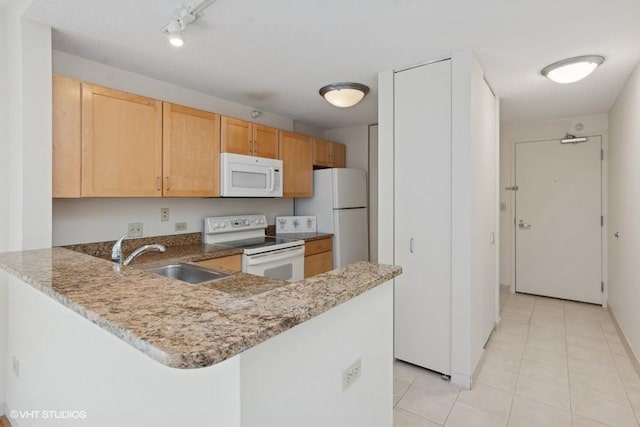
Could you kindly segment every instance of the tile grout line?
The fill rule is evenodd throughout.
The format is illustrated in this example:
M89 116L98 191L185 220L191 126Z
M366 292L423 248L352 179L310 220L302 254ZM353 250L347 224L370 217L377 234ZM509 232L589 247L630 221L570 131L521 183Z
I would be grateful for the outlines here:
M525 340L525 345L522 352L518 368L518 372L516 374L516 383L513 391L512 392L511 402L507 416L506 425L508 425L511 419L512 411L518 385L520 377L520 371L522 364L523 359L524 361L524 354L526 350L529 333L531 327L531 323L537 300L534 298L533 303L531 311L531 315L529 318Z
M567 320L567 316L566 303L563 303L563 309L565 333L566 360L567 370L567 377L569 396L569 412L571 424L572 427L574 426L574 419L572 398L571 373L569 366L568 337L569 337Z

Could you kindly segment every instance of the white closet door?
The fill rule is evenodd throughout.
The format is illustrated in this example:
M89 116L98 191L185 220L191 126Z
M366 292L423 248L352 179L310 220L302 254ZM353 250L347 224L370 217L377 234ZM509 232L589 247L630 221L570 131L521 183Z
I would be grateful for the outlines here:
M395 77L395 140L395 263L403 267L403 274L395 279L395 357L400 359L447 375L451 374L451 118L451 62L448 60L397 73Z

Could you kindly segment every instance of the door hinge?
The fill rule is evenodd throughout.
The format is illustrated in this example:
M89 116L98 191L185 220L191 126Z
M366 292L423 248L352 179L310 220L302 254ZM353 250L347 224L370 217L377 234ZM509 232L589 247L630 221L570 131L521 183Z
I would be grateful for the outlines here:
M603 227L604 223L604 218L601 214L601 227Z
M505 187L505 190L510 191L518 191L519 188L516 184L515 186L507 187Z
M604 290L604 283L605 282L601 281L601 291L603 294Z
M601 149L601 161L604 160L604 151L605 150Z
M516 224L516 218L514 218L513 221L514 227Z

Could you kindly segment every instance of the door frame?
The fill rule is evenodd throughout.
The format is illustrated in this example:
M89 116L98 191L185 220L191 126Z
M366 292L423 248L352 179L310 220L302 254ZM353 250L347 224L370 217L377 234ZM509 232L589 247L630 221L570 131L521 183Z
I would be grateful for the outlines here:
M607 266L608 246L607 242L608 218L608 188L607 184L608 168L608 131L580 134L576 133L575 136L580 137L600 137L604 158L601 164L601 204L602 214L604 218L604 224L601 228L601 268L602 280L604 283L604 291L602 294L602 306L606 308L608 299L608 273ZM516 235L515 224L516 218L515 191L508 191L508 198L510 218L509 217L510 225L508 228L510 235L510 292L515 294L516 278ZM509 182L507 186L511 186L515 185L516 176L516 153L515 149L517 143L524 143L541 142L553 140L560 140L566 136L563 135L558 137L553 136L527 139L510 140L510 161Z

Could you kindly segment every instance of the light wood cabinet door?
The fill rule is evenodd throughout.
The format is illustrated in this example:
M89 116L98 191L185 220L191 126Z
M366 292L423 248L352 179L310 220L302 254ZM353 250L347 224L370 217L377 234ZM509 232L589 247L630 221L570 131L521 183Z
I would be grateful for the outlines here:
M305 278L309 277L329 271L333 269L333 254L332 250L333 244L333 239L330 235L330 237L322 239L310 241L305 243L305 265L304 274Z
M330 163L331 167L336 168L346 168L346 145L339 143L331 143L330 148Z
M239 272L242 270L242 266L241 255L237 254L239 255L234 255L207 260L196 263L204 267L211 268L222 268L227 270Z
M221 120L221 151L224 152L246 155L252 155L253 149L253 145L252 141L253 135L252 123L229 117L223 116Z
M59 76L53 76L52 89L53 110L52 123L52 198L74 198L81 197L81 144L82 138L81 105L81 82L67 77Z
M163 103L163 197L215 197L220 195L220 116L216 114L168 103Z
M279 140L279 131L278 129L256 124L252 124L253 132L253 148L254 146L253 156L277 159L278 158Z
M337 143L313 138L313 165L319 167L325 167L342 168L346 167L346 148L345 144Z
M330 167L330 142L322 140L317 139L313 139L313 166Z
M306 278L310 277L329 271L333 270L333 264L332 266L333 258L332 251L331 251L305 257L305 262L304 277Z
M283 197L311 197L313 194L313 148L311 138L307 136L285 131L281 131L279 152L279 156L283 161Z
M82 83L82 195L86 197L160 197L162 193L161 188L162 166L162 102L157 100L89 84Z

